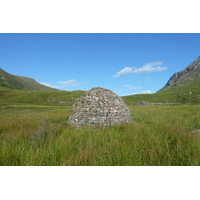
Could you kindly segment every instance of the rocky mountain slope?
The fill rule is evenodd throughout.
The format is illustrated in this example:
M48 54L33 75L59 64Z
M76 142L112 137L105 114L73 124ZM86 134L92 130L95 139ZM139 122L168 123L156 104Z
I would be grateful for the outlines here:
M0 87L11 89L20 90L33 90L50 91L58 91L57 89L51 88L43 85L35 81L34 79L26 77L13 75L8 73L2 69L0 67Z
M176 73L171 77L167 83L159 92L164 91L170 89L174 89L178 87L181 87L193 84L195 83L200 85L200 55L196 60L191 63L188 67L181 71Z
M128 95L130 96L123 97L126 103L129 104L134 104L135 102L142 101L150 102L165 103L200 103L200 57L197 58L197 59L193 61L190 65L183 70L176 73L172 76L163 88L162 88L157 92L153 94L148 94Z

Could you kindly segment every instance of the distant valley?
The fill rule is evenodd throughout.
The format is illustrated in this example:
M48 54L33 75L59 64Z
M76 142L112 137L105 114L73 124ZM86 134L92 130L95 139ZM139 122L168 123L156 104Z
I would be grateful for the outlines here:
M34 79L22 76L20 76L12 75L1 69L0 70L0 103L3 104L22 104L53 105L72 105L74 99L80 96L85 92L83 91L63 91L49 87L43 85L35 81Z
M164 87L154 94L141 94L122 97L130 110L130 114L133 121L128 124L121 124L110 126L105 128L85 126L81 128L74 128L68 123L73 104L75 99L80 97L86 91L63 91L47 87L37 83L34 79L12 75L0 69L0 129L1 137L0 144L1 148L0 155L0 165L5 166L200 166L200 125L199 121L200 111L200 71L200 57L190 65L186 69L176 73L172 76ZM77 109L73 112L76 114L78 110L82 113L83 109ZM107 118L108 121L113 118Z
M74 91L70 92L66 91L63 91L45 86L35 81L34 79L22 76L18 76L14 75L8 73L2 69L0 69L0 94L1 98L0 103L14 103L47 104L57 104L72 105L74 99L80 97L85 91ZM143 94L131 95L122 97L127 104L131 105L139 101L153 102L158 103L200 103L200 57L199 57L194 61L187 67L183 70L174 74L169 80L164 87L154 94Z

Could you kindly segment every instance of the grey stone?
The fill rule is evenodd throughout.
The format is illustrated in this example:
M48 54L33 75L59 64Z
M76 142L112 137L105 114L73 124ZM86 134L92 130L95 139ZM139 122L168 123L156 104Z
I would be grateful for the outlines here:
M132 119L128 108L124 102L121 97L117 96L116 94L111 91L107 89L98 87L94 87L81 96L80 98L76 99L73 105L72 110L69 117L68 123L73 126L76 127L80 127L84 125L105 127L111 125L115 125L123 123L131 123Z
M200 133L200 129L196 129L197 130L194 130L190 133Z
M189 81L194 80L199 81L200 79L200 77L198 77L198 72L200 69L200 56L195 60L187 67L183 70L175 73L173 76L171 76L167 83L164 87L159 90L160 91L162 91L178 85L180 85L182 79L183 80L187 80L185 81L191 80ZM192 92L191 93L192 95Z
M143 106L154 105L153 103L149 103L144 101L138 101L140 102L136 102L135 105L139 105Z
M62 101L57 102L60 104L66 104L68 102Z

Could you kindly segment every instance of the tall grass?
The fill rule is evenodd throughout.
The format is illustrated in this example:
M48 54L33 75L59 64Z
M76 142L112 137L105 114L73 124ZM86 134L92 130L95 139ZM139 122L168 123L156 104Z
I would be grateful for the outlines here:
M113 126L106 128L91 128L87 127L79 129L73 128L66 124L71 108L67 106L57 107L27 106L23 108L19 106L17 107L7 106L1 107L0 132L0 165L5 165L10 166L17 165L30 166L57 165L100 166L120 166L124 165L133 166L148 166L152 165L156 166L165 165L163 166L176 165L200 165L199 147L200 139L198 135L190 134L191 130L200 128L200 118L199 105L192 105L166 106L147 106L141 107L131 106L130 108L133 120L133 123L126 125Z

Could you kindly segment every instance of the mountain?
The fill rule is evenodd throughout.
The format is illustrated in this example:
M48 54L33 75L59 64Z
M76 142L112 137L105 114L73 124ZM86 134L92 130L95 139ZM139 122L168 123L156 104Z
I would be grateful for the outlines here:
M177 89L181 87L187 87L191 85L191 86L195 84L199 87L200 87L200 56L187 67L183 70L176 73L172 76L164 87L157 92L160 92L171 89ZM190 89L192 90L192 86Z
M13 75L10 74L0 68L0 105L11 105L20 104L49 105L54 105L71 106L76 98L80 97L85 91L64 91L48 87L38 83L34 79L26 77Z
M50 91L58 91L57 89L51 88L43 85L35 81L34 79L22 76L13 75L8 73L2 69L0 67L0 87L11 89L20 90L33 90Z
M183 70L175 73L168 81L165 86L155 93L153 94L143 94L131 95L123 97L124 101L128 104L134 104L135 102L142 101L150 102L165 103L200 103L200 57L197 58L197 59L193 61L190 65Z

